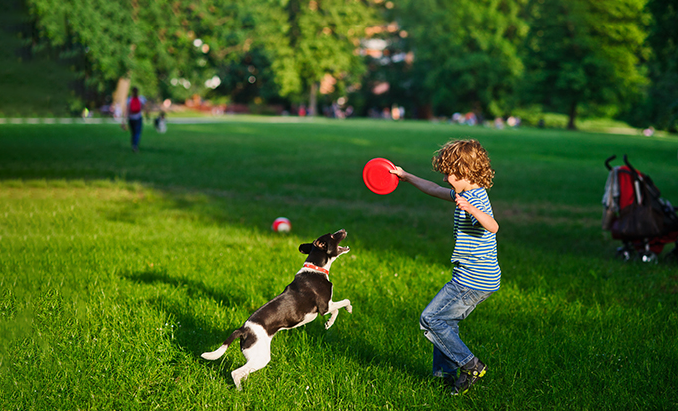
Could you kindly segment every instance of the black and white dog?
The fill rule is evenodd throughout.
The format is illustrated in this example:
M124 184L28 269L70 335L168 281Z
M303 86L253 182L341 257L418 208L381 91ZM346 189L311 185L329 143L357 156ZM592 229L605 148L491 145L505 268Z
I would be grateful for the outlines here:
M283 292L254 312L242 326L234 331L217 351L202 353L202 358L212 360L220 358L235 339L240 338L241 350L247 361L245 365L233 371L231 375L238 390L241 390L241 381L251 373L266 366L270 360L270 346L272 338L280 330L299 327L312 321L320 314L332 314L324 328L329 329L335 321L340 308L345 308L351 314L352 307L348 298L337 302L332 302L333 286L329 279L329 270L334 260L342 254L349 252L349 247L343 247L338 244L348 235L343 229L332 234L328 233L318 238L312 243L304 243L299 246L299 252L308 255L303 266L297 273L293 281L285 288Z

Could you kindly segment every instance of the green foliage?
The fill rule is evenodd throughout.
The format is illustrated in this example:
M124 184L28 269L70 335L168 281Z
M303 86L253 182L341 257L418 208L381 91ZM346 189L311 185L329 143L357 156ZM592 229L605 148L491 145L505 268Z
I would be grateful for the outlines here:
M646 8L653 18L649 28L648 43L653 52L647 63L648 71L648 76L651 82L644 94L642 101L635 105L626 116L636 125L646 127L651 125L659 129L678 131L678 33L675 29L675 22L678 18L678 8L674 1L666 0L649 0Z
M676 94L678 79L674 2L667 0L424 0L418 1L292 0L124 0L115 2L75 0L26 0L39 33L33 36L34 43L46 42L57 48L78 73L85 90L77 90L71 101L85 100L103 102L121 77L130 77L148 97L184 99L195 95L241 102L315 102L319 90L329 102L348 95L357 108L405 105L409 117L416 109L421 118L472 110L486 117L510 115L518 109L534 106L569 115L569 127L574 127L577 116L622 116L640 125L674 130L678 121ZM399 29L385 38L389 55L412 53L414 64L361 57L361 41L372 37L365 29L374 25L385 27L388 22ZM376 97L371 91L374 83L389 82L390 91Z
M251 49L239 59L228 63L225 62L217 66L217 75L221 82L215 90L206 94L206 97L216 104L223 99L237 103L248 103L259 99L269 103L281 100L279 89L275 81L275 76L268 55L260 45Z
M44 36L55 46L81 45L86 59L92 65L86 73L100 89L105 82L128 76L147 95L168 95L183 99L194 94L205 95L211 87L208 80L234 63L243 60L251 50L264 49L271 57L271 66L282 96L307 92L312 84L317 83L328 73L338 81L337 88L343 90L345 83L357 81L365 69L360 58L355 55L356 43L365 28L374 18L369 7L362 2L340 0L304 3L295 0L287 2L269 1L246 2L241 0L171 1L140 0L117 2L73 0L28 0Z
M518 48L529 28L521 16L525 0L489 0L479 1L467 0L461 1L415 0L405 2L400 13L404 27L411 35L412 46L416 53L415 64L419 73L423 73L425 86L436 112L449 114L457 111L474 110L495 115L503 115L509 112L511 94L523 70L523 64L518 53Z
M572 1L552 0L540 0L530 4L527 17L530 29L525 41L524 58L526 68L524 80L524 94L527 101L542 104L549 109L568 114L570 128L574 128L578 109L583 103L592 106L612 106L622 108L638 94L647 81L639 64L648 51L644 43L646 36L645 26L649 16L644 10L646 0L576 0Z
M239 13L239 3L234 1L222 8L221 2L207 1L196 3L192 1L148 0L129 0L118 2L71 0L28 0L32 11L45 37L55 46L70 48L79 47L90 65L85 74L94 78L90 80L100 88L107 82L127 77L140 86L143 93L153 96L158 95L161 89L178 98L184 98L194 93L202 94L208 89L204 82L214 75L215 61L222 62L241 52L248 20Z
M31 26L25 9L20 0L11 0L0 5L0 50L0 77L2 81L2 93L0 93L0 117L22 117L66 116L71 114L68 109L68 102L73 93L72 86L78 79L67 65L45 52L31 53L29 43L31 39Z
M267 16L270 20L264 25L271 26L276 22L281 29L265 40L267 50L272 56L272 65L282 96L306 94L328 74L337 82L333 86L341 96L347 85L358 82L365 69L363 59L356 53L357 47L367 25L374 24L376 17L369 4L361 1L331 0L314 1L289 0L272 9Z

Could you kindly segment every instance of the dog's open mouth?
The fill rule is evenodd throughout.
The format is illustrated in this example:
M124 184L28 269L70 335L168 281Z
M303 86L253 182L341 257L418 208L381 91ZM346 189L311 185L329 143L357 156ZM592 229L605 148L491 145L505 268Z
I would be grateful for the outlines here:
M332 237L337 240L337 244L338 243L344 240L347 236L347 232L343 229L341 229L333 234ZM337 245L338 250L340 255L341 254L342 254L350 251L350 247L344 247Z

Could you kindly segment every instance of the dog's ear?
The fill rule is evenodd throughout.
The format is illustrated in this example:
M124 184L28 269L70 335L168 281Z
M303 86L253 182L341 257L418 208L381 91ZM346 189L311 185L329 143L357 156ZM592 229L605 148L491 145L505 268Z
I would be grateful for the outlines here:
M318 239L314 241L313 246L314 246L319 249L326 251L327 251L327 243L326 241L322 241Z
M310 254L311 250L312 250L313 244L309 243L304 243L306 244L301 244L299 247L299 251L304 254Z

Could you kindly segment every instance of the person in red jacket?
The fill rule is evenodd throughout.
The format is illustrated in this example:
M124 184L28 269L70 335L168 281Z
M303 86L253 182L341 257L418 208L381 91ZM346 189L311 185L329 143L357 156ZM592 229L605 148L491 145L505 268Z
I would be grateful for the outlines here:
M133 152L138 152L139 143L143 126L143 118L142 114L146 103L146 98L139 95L139 91L137 87L132 87L132 96L127 99L127 118L131 135L131 144Z

